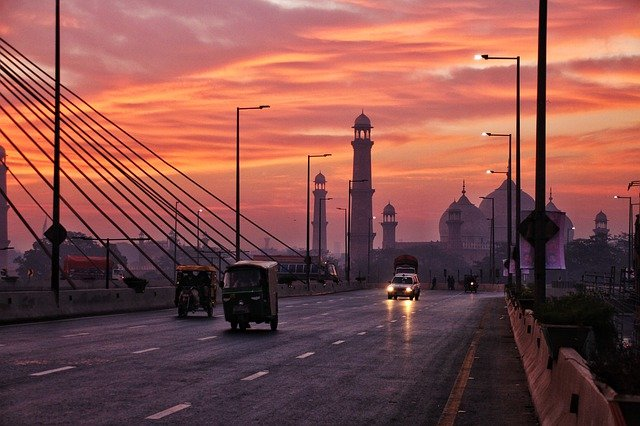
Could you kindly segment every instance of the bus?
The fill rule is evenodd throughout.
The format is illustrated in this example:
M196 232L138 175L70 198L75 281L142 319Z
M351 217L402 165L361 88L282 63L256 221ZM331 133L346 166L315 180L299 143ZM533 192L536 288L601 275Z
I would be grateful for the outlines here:
M296 281L306 282L308 269L303 257L299 256L273 255L256 255L252 259L265 261L272 260L278 263L278 282L281 284L290 284ZM310 268L309 279L321 283L325 283L329 280L339 285L340 281L335 264L328 262L324 262L320 265L317 263L311 263Z

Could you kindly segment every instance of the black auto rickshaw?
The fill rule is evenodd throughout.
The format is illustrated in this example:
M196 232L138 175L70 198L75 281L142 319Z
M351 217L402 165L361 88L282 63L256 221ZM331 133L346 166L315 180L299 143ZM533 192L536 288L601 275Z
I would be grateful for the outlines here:
M228 267L224 275L222 286L222 297L225 319L231 324L231 328L244 330L248 327L250 322L260 323L269 322L271 330L277 330L278 318L277 287L278 283L277 263L272 261L239 261Z
M465 275L464 278L464 289L465 293L468 292L472 292L477 293L478 287L478 280L476 275Z
M174 302L178 309L178 317L186 317L189 311L194 312L200 309L204 309L209 317L213 317L213 308L215 304L218 285L218 273L216 268L212 266L196 265L181 265L176 268L176 283L175 298Z

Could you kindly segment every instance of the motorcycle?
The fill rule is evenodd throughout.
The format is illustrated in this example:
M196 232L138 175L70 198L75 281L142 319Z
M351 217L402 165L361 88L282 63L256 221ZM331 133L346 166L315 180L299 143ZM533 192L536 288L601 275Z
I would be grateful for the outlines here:
M468 292L472 292L477 293L478 287L478 281L476 276L474 275L465 275L465 283L464 287L465 293Z
M206 291L206 286L200 289L196 286L183 286L179 293L178 310L178 317L186 317L189 312L195 312L200 309L206 310L209 317L211 317L213 313L213 304L212 304L209 296L205 295L201 295L201 290L204 294Z

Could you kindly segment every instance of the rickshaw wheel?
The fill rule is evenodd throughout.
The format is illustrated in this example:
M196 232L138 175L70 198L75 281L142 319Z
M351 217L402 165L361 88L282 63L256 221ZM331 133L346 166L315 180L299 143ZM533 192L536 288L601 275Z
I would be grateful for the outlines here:
M212 317L213 315L213 306L211 305L210 304L207 308L207 313L208 317Z
M242 322L239 324L239 328L241 331L245 331L247 329L248 323L244 322Z
M273 318L272 318L270 322L270 327L272 331L276 331L277 330L278 320L277 316Z
M239 324L235 321L231 321L230 323L231 327L232 330L236 330L238 325Z
M186 308L182 306L179 306L178 309L178 317L182 318L186 317L188 312Z

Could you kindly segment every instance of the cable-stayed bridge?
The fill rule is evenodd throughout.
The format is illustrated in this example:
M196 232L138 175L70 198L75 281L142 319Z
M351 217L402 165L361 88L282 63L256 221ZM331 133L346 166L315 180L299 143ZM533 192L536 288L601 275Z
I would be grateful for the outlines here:
M90 239L100 242L131 276L131 271L108 242L116 240L130 242L161 277L172 282L174 264L216 263L225 266L236 259L235 226L231 224L235 215L235 209L204 186L174 166L157 152L99 111L70 89L61 84L60 107L60 142L61 216L77 224ZM54 79L51 75L0 37L0 145L13 155L7 172L33 204L33 208L21 210L12 200L12 196L0 187L0 193L36 242L50 256L48 242L36 229L34 217L52 221L49 209L53 188L48 172L52 168L54 145ZM245 215L241 215L243 220L241 242L243 256L247 256L246 250L267 255L248 235L267 236L303 258L301 254ZM71 238L65 242L73 245L82 253L82 246ZM22 173L14 173L12 168L20 169Z

